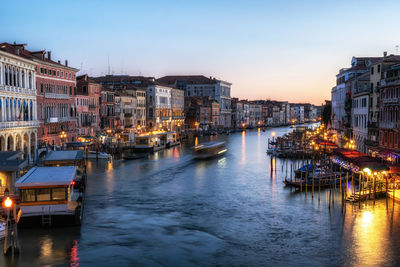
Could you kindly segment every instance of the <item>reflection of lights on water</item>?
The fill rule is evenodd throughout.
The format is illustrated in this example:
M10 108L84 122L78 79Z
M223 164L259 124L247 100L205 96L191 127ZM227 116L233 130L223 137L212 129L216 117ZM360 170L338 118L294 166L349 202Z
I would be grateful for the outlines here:
M262 135L261 134L261 130L262 129L258 128L258 136Z
M76 241L73 241L73 245L71 249L70 260L70 266L75 267L79 266L79 262L78 245L78 241L74 240Z
M363 211L361 217L361 221L364 226L364 227L368 227L372 222L373 218L373 213L369 211Z
M241 159L242 163L245 163L246 159L245 152L245 133L247 132L243 131L242 132L242 142L241 151L242 157Z
M173 157L175 158L179 158L178 148L177 150L176 146L173 150Z
M220 159L219 159L217 164L218 164L219 167L225 167L226 165L226 158L225 157Z
M49 257L51 256L53 252L52 249L53 243L52 239L50 239L47 235L46 238L45 236L41 242L41 256L44 257Z
M197 146L198 144L198 137L195 137L195 141L194 145Z
M113 164L111 160L109 160L107 164L107 170L111 170L109 171L113 170Z

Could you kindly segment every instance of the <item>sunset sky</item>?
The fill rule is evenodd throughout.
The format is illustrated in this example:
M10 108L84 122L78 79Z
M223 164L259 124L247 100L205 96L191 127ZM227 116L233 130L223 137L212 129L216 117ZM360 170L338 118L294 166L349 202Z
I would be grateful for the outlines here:
M398 14L400 1L236 1L232 0L212 1L113 1L6 1L1 4L1 18L0 31L1 41L27 43L29 50L47 49L52 51L52 59L69 59L69 64L91 75L107 74L108 57L112 73L119 74L141 75L158 77L173 74L201 74L232 82L232 95L240 98L288 100L292 102L308 102L319 104L325 99L330 99L330 91L335 82L335 75L340 68L349 66L352 56L381 56L385 50L390 54L396 52L395 46L400 44L400 22Z

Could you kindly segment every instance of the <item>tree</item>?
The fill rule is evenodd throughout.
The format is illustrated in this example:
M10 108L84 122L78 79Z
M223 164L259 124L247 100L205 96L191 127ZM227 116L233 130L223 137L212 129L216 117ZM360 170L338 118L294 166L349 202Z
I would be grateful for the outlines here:
M325 126L327 128L329 123L331 123L331 116L332 108L331 104L327 103L329 104L327 104L323 106L322 115L322 122Z

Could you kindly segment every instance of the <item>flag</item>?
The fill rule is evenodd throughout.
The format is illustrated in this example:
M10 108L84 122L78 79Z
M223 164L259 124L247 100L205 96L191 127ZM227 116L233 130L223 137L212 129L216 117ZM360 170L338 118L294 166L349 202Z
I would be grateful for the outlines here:
M21 104L18 106L20 107L19 112L19 116L18 114L17 120L20 120L23 112L23 108Z

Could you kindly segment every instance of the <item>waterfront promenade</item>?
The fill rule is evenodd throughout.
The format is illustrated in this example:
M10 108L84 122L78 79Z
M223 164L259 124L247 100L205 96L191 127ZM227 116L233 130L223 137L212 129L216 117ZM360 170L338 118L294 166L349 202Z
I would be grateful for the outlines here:
M328 190L322 191L321 202L284 186L283 181L286 173L283 160L273 160L274 170L270 171L271 160L266 153L267 139L274 132L277 137L293 129L287 128L274 128L264 132L255 130L232 134L199 138L198 142L212 140L227 141L228 152L224 157L205 161L192 161L191 148L196 140L188 140L187 144L155 153L150 158L133 161L114 160L110 161L90 161L88 165L88 181L83 222L81 228L68 227L48 229L21 229L20 234L21 253L17 261L17 266L71 264L105 266L116 265L179 266L244 265L248 266L283 265L289 266L312 265L326 266L333 265L400 265L400 230L396 226L400 222L398 205L386 207L385 200L378 200L374 207L370 202L363 203L362 209L347 203L346 215L342 215L340 201L336 202L328 209ZM1 257L0 265L6 265L5 259Z

